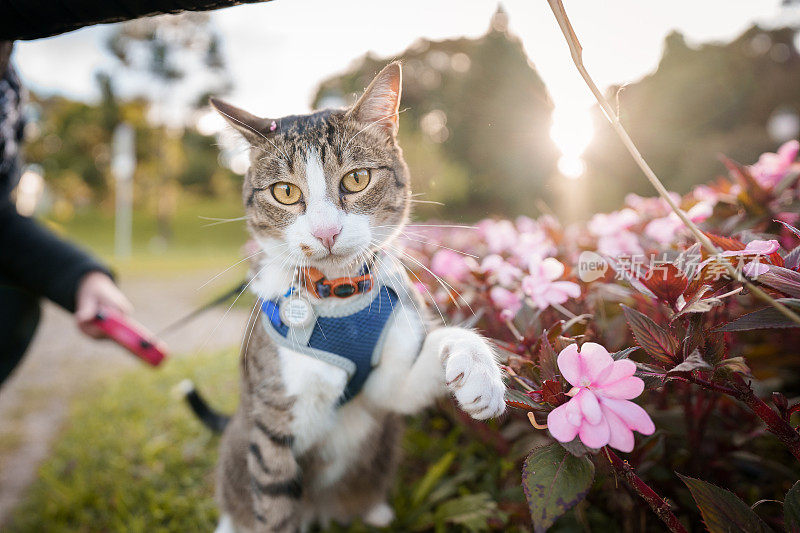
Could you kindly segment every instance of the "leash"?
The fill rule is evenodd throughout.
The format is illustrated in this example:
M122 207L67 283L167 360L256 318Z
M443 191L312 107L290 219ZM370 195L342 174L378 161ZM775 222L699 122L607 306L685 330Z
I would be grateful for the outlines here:
M246 283L242 282L234 288L217 297L164 328L156 335L151 334L148 330L129 317L124 316L109 308L103 308L96 315L92 321L94 325L100 329L112 340L145 362L153 366L158 366L165 358L168 352L167 346L159 340L161 336L186 324L204 312L226 301L246 288Z
M241 283L192 311L186 315L171 323L159 331L155 336L160 337L177 329L185 325L203 313L223 303L235 295L244 291L247 286L247 281L242 281Z

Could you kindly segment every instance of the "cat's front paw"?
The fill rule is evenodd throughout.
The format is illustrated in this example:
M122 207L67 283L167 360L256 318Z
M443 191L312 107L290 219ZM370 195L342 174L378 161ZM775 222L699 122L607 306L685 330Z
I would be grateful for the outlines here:
M451 333L443 342L440 354L445 370L445 378L447 386L454 394L461 408L475 419L487 419L501 415L505 409L505 386L502 379L500 369L490 347L484 338L470 331L465 330Z

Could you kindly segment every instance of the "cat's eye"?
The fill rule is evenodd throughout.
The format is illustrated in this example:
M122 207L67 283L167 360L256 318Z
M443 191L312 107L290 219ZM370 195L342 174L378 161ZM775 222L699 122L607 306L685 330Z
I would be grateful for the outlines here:
M351 193L360 192L366 188L370 181L370 169L357 169L346 174L341 181L341 186L344 192Z
M295 204L300 201L302 194L301 189L296 185L285 182L280 182L271 186L272 195L280 204L289 205Z

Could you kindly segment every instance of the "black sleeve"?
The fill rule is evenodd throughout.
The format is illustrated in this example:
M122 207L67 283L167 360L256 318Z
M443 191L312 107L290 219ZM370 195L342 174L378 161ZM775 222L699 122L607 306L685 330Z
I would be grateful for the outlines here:
M18 214L14 205L6 198L0 198L0 272L13 281L31 292L45 296L71 312L75 310L75 297L81 278L90 271L99 271L110 275L109 271L80 249L62 240L38 224L35 220Z
M185 11L207 11L242 4L260 2L264 0L0 0L0 40L28 40L51 36L78 29L92 24L119 22L147 16Z

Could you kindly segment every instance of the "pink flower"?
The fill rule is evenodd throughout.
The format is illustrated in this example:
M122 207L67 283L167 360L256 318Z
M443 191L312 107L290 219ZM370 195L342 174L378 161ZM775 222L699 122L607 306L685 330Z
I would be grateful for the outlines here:
M414 286L420 294L425 294L429 291L426 285L419 281L412 282Z
M531 232L520 233L519 237L512 250L512 255L523 262L527 262L531 256L536 256L542 258L547 257L557 252L557 248L542 229Z
M588 342L582 345L579 352L577 344L573 344L560 351L557 362L561 375L574 387L568 394L573 398L550 412L547 422L549 433L559 442L571 442L577 435L586 447L597 449L607 445L624 452L630 452L634 446L633 430L649 436L656 429L649 415L638 405L630 401L642 393L645 383L634 375L637 366L630 360L614 361L606 349L599 344Z
M507 220L497 220L487 219L482 221L478 224L478 228L492 253L500 253L513 248L517 239L517 232L513 224Z
M788 174L800 149L800 143L796 140L792 140L787 142L780 147L776 153L763 153L757 162L749 168L754 178L763 188L771 189L780 183L783 178Z
M520 232L533 232L539 230L539 225L535 220L523 215L516 218L516 226Z
M639 255L644 253L636 234L629 231L621 231L616 234L604 235L598 239L597 248L598 252L604 255L612 256L629 255Z
M458 281L463 281L471 271L471 267L464 256L453 251L445 249L441 249L434 254L431 260L430 269L436 275Z
M771 269L768 264L761 263L758 258L750 262L743 267L742 272L747 276L754 279L767 272Z
M522 300L518 294L502 287L498 286L495 286L491 288L489 295L492 301L497 307L501 309L504 319L510 319L514 317L522 307Z
M500 285L508 287L514 285L517 280L522 277L522 271L517 267L511 264L497 254L493 254L485 257L481 264L481 269L485 272L492 274L496 277L496 280Z
M748 243L743 250L724 251L719 255L726 257L748 255L769 255L777 251L780 247L780 246L777 240L771 239L773 240L753 240Z
M723 251L720 255L724 257L756 255L755 259L749 262L743 267L742 271L747 277L755 278L769 271L769 265L761 262L761 257L770 255L776 252L780 247L778 240L754 240L746 244L745 249L736 251Z
M720 197L720 194L708 185L699 185L693 189L692 194L697 201L706 203L712 206L716 205L719 201Z
M665 217L655 219L649 222L645 228L645 234L659 243L663 245L669 245L674 241L678 233L685 225L674 212ZM713 206L706 202L699 202L686 212L687 217L694 223L699 223L705 221L713 212Z
M660 197L642 197L630 192L625 198L625 204L634 210L642 216L646 218L651 218L665 216L671 211L669 204ZM681 196L674 192L669 192L670 196L676 204L680 204L681 200Z
M612 235L626 229L635 224L639 221L639 216L634 210L627 208L607 214L602 213L596 214L590 220L587 227L592 234L599 236Z
M644 231L645 235L662 245L669 245L675 240L678 231L683 227L683 223L675 216L670 216L654 219L647 224Z
M565 281L555 281L563 275L565 269L563 264L554 258L547 258L543 260L536 258L530 264L530 274L522 279L522 289L539 309L543 310L553 304L561 304L567 301L570 297L575 298L580 297L580 288L577 283Z

